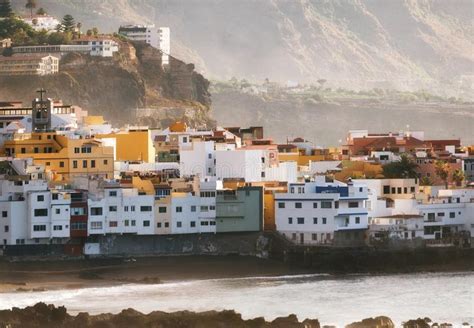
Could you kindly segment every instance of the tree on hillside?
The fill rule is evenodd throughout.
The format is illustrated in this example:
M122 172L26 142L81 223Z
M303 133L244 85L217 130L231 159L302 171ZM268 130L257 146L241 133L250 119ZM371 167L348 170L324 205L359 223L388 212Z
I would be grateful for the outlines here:
M98 36L99 32L98 28L97 27L93 27L92 32L93 36Z
M420 179L420 185L423 186L432 186L433 184L432 180L429 177L425 176Z
M448 163L444 161L439 160L435 162L435 172L438 177L442 180L444 181L446 189L448 189L448 180L450 171L450 167Z
M64 16L61 23L61 31L64 32L71 32L71 33L75 31L76 25L74 18L70 15L68 14Z
M25 7L30 10L30 15L32 19L33 16L33 11L37 6L36 0L27 0Z
M455 170L454 170L452 174L452 180L455 182L456 186L461 186L463 181L464 181L465 177L464 173L459 169Z
M90 29L89 28L86 32L87 37L88 36L92 36L93 34L92 30Z
M383 165L383 174L385 178L417 178L418 176L416 170L418 166L416 163L405 155L402 155L400 161L393 162Z
M11 17L0 20L0 39L8 38L12 38L12 43L16 45L22 45L35 44L35 41L37 33L33 29L31 26L21 20L14 17Z
M38 15L46 15L46 13L45 9L41 7L41 8L38 9L36 13Z
M13 12L11 7L10 0L0 0L0 16L1 18L5 18L13 16Z

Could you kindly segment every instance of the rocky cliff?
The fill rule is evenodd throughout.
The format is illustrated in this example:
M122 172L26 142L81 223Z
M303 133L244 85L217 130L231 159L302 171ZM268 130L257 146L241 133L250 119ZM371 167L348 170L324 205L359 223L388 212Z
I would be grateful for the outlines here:
M60 16L69 12L86 26L97 26L105 30L116 31L119 24L148 22L170 27L172 32L172 53L182 58L193 56L192 62L200 63L207 76L227 79L233 76L257 79L311 81L326 79L334 85L353 88L362 87L394 87L408 89L432 88L444 93L449 89L455 95L460 83L474 73L472 2L464 0L402 0L384 1L362 0L294 0L238 1L202 0L197 7L188 1L160 0L105 0L99 1L77 0L48 0L44 4L51 12ZM24 5L18 3L18 11Z
M183 119L194 125L200 126L213 124L208 115L211 102L208 90L209 82L200 74L194 71L194 65L185 63L171 56L169 67L161 68L161 52L147 45L120 41L120 50L112 59L96 57L75 53L66 54L61 60L59 74L52 76L0 76L0 99L9 100L21 100L27 103L36 95L35 90L42 87L48 91L47 96L62 99L64 103L78 105L93 114L101 114L117 125L126 123L147 124L154 126L164 125L175 119ZM140 115L142 108L147 108L146 115Z

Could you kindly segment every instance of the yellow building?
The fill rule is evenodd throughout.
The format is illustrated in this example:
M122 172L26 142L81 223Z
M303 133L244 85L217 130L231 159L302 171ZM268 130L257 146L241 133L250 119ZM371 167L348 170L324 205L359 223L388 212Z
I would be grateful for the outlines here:
M68 180L76 176L94 175L106 178L113 178L114 168L113 147L106 147L102 145L101 141L93 139L71 139L66 136L56 134L56 132L43 132L37 133L15 135L13 139L5 141L3 151L4 155L19 158L32 158L35 165L44 165L47 171L52 172L54 180Z
M106 138L114 138L116 141L116 161L136 161L150 163L155 163L155 148L154 148L150 130L146 128L138 128L136 129L131 129L127 131L123 131L116 133L94 135L99 139Z
M383 173L382 165L378 163L367 162L361 161L353 161L345 160L341 162L342 166L341 171L335 174L335 178L340 181L344 181L350 178L383 178Z

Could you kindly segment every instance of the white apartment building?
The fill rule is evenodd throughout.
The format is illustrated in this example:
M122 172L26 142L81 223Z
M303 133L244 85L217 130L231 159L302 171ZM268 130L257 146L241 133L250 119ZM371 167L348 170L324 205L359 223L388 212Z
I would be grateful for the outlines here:
M23 22L24 22L31 26L34 30L38 31L45 30L49 32L51 31L55 31L57 27L57 26L62 23L56 18L52 16L46 15L36 15L32 16L29 16L22 18Z
M179 164L181 177L191 176L196 175L202 178L209 176L215 176L215 145L214 141L193 140L190 142L181 142L179 145L180 162Z
M90 50L89 54L92 56L108 57L112 57L115 52L119 51L119 46L117 42L109 38L99 37L81 37L81 38L73 41L76 45L88 46Z
M124 36L131 40L138 41L143 41L162 52L162 65L168 65L171 48L170 43L170 27L155 27L155 25L125 25L119 27L119 34Z
M239 148L234 150L218 150L215 152L216 166L216 177L221 180L225 178L238 178L245 179L246 182L278 181L293 182L297 180L297 162L287 162L279 163L272 158L276 155L273 151L265 149L253 149Z
M127 234L150 235L155 233L154 225L155 220L154 209L154 196L150 195L140 194L136 188L121 188L117 187L106 187L99 196L88 198L89 219L88 224L88 235L107 234Z
M423 216L414 214L408 215L399 214L401 215L395 215L371 218L369 228L369 235L376 240L383 240L384 238L406 240L411 240L417 238L424 238L424 231Z
M359 183L344 183L337 181L330 183L325 182L323 177L317 177L316 182L290 183L288 187L288 193L275 193L275 219L277 230L289 239L298 244L328 244L333 242L335 233L339 232L343 233L355 231L365 231L368 227L368 215L365 205L367 198L367 186Z

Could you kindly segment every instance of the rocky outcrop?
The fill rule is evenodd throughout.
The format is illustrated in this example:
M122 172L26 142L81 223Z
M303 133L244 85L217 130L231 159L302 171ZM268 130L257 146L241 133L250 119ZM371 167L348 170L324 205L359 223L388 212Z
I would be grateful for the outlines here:
M295 315L277 318L271 322L266 322L263 317L247 320L242 319L241 315L233 311L211 311L199 313L184 311L169 313L156 311L145 315L133 309L127 309L117 314L110 314L90 315L86 313L80 313L76 316L69 315L64 307L57 307L38 302L36 305L22 309L16 308L0 311L0 327L19 328L40 328L44 327L53 328L81 328L116 327L125 328L133 327L137 328L146 327L174 328L176 327L185 328L189 327L196 328L221 327L247 328L320 328L318 320L307 320L300 322Z
M355 322L350 324L345 327L347 328L395 328L395 326L391 319L387 317L383 316L377 316L379 317L365 319L359 322Z
M0 76L0 99L11 100L20 100L30 104L32 98L36 96L35 90L41 87L46 89L49 97L61 99L66 103L80 106L94 114L103 115L114 124L147 124L159 127L176 119L185 120L188 124L202 126L213 124L208 114L211 102L208 90L209 82L201 75L194 71L194 66L172 57L168 66L161 67L161 52L143 43L131 43L120 40L120 51L112 58L102 58L76 53L72 53L62 57L60 64L60 73L53 76ZM148 112L144 121L138 108L147 108Z

